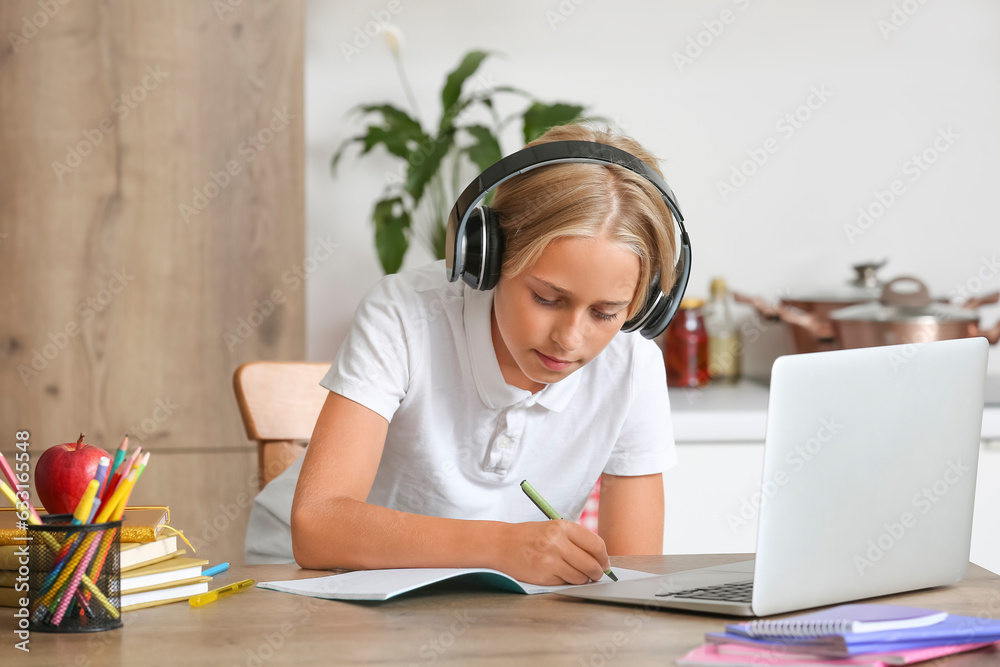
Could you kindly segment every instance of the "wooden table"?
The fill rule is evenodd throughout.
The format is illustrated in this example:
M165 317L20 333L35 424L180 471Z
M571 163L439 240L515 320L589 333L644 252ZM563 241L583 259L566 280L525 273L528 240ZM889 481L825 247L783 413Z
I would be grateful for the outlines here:
M473 589L418 591L384 603L352 603L308 598L254 588L197 609L183 602L125 613L123 629L85 635L31 633L29 655L15 650L11 610L5 610L0 625L0 665L130 665L243 665L247 667L294 664L355 665L569 665L576 667L673 665L676 658L702 643L704 632L721 630L726 618L597 603L547 594L530 596ZM1000 577L972 564L960 585L884 598L897 603L939 609L954 613L1000 618ZM613 566L663 573L747 559L742 555L613 557ZM247 578L266 581L326 576L329 572L303 570L293 565L236 566L213 581L215 587ZM1000 653L978 652L948 658L934 667L1000 666Z

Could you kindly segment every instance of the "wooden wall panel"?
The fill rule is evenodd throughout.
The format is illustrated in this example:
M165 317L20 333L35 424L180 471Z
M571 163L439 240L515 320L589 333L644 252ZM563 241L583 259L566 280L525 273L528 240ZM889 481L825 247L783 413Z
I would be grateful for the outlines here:
M124 431L153 454L135 499L172 505L176 527L193 530L243 491L252 493L255 449L245 438L232 390L232 372L243 361L304 358L304 288L281 278L304 259L303 55L304 1L244 1L225 11L228 2L124 0L53 2L50 17L36 0L0 2L0 128L0 452L12 452L15 430L29 429L35 458L51 444L72 441L83 430L88 441L113 451ZM242 560L242 527L238 522L211 544L209 555Z

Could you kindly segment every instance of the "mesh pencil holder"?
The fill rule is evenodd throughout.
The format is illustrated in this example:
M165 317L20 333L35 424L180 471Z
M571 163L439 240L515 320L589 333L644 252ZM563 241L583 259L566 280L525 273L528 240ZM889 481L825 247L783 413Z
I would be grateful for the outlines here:
M72 515L52 515L43 517L43 525L29 525L29 630L44 632L94 632L122 627L120 607L120 538L121 520L97 524L70 525Z

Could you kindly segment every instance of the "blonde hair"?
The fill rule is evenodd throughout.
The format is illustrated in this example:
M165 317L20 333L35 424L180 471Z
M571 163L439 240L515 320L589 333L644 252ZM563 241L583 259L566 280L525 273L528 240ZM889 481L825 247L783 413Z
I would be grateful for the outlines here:
M622 166L588 163L562 163L534 169L496 186L492 207L498 214L505 241L502 275L516 275L530 268L551 241L567 237L606 238L634 252L640 259L639 281L628 310L628 318L634 317L645 302L655 276L659 271L661 288L666 294L675 281L675 259L676 253L673 217L656 187L644 177ZM654 157L630 137L581 125L565 125L552 128L527 146L556 141L579 140L610 145L635 155L662 176Z

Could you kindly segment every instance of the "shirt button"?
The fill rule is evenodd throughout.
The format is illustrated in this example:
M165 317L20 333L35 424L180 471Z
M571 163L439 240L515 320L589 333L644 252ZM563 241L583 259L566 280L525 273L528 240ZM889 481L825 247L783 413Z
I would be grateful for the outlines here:
M510 448L513 444L513 442L510 438L506 436L502 436L498 442L500 448L505 450Z

